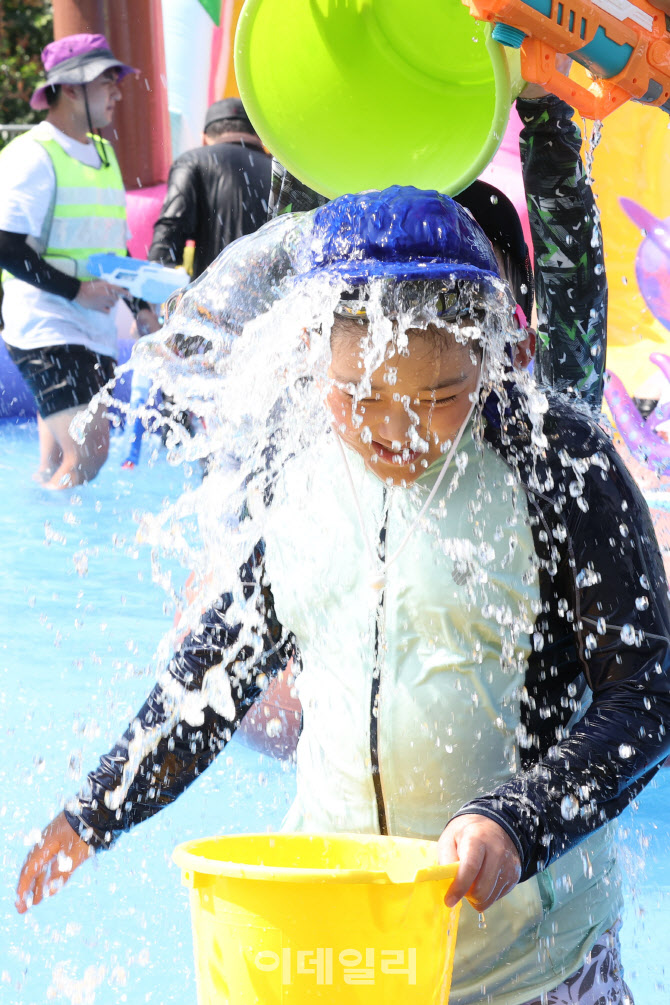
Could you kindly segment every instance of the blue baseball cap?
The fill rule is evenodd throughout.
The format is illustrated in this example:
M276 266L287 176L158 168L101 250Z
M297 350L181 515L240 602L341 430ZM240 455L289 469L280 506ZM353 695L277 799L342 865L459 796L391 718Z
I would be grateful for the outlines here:
M362 286L377 277L399 281L444 280L478 282L491 287L499 277L499 269L491 244L470 213L451 198L436 191L419 190L411 186L392 186L386 189L342 196L314 211L310 236L309 267L301 278L319 275L338 277L348 286Z

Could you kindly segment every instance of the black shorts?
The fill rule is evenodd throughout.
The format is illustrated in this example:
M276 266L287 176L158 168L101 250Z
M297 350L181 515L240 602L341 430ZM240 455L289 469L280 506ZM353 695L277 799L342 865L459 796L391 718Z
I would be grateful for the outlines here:
M35 399L40 416L45 419L59 412L79 406L87 406L94 396L114 375L114 361L111 357L99 354L81 345L67 345L21 350L6 343L7 351L20 372Z

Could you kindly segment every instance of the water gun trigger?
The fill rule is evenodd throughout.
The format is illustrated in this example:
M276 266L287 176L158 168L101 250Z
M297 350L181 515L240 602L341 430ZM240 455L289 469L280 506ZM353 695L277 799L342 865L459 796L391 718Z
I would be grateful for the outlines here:
M583 117L595 120L601 119L625 103L630 97L628 92L616 84L594 77L588 89L572 80L556 67L556 52L552 46L538 39L526 37L521 45L521 72L525 81L538 84L553 93L579 111Z

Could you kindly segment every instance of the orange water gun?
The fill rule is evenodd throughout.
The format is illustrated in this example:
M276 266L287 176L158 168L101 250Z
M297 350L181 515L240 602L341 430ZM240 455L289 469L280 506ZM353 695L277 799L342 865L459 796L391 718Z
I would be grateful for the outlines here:
M662 106L670 114L670 17L645 0L499 0L462 0L476 19L495 23L493 38L505 45L521 49L521 72L526 81L539 84L568 102L586 118L601 119L631 98L652 105ZM588 88L572 81L556 68L556 55L560 53L568 55L587 69L593 78Z

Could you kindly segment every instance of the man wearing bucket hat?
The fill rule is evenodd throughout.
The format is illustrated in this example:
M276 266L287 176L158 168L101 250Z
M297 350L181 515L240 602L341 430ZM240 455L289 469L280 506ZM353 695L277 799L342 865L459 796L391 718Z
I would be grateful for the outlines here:
M202 147L187 151L178 158L171 167L165 201L154 229L154 238L149 254L150 260L170 265L181 262L186 241L195 240L193 278L197 278L227 245L239 237L253 232L265 222L270 188L271 158L263 150L261 142L239 98L228 98L213 103L206 112Z
M10 143L0 157L0 189L4 194L0 211L0 264L2 268L4 336L8 351L37 401L40 448L39 480L50 489L67 488L93 478L108 456L109 424L100 408L88 420L82 445L69 434L72 420L112 376L116 352L116 306L123 289L89 277L85 262L94 251L126 254L127 226L123 181L112 146L97 132L111 123L122 77L135 71L113 55L103 35L77 34L50 43L41 54L46 76L31 98L31 107L48 112L44 121Z

